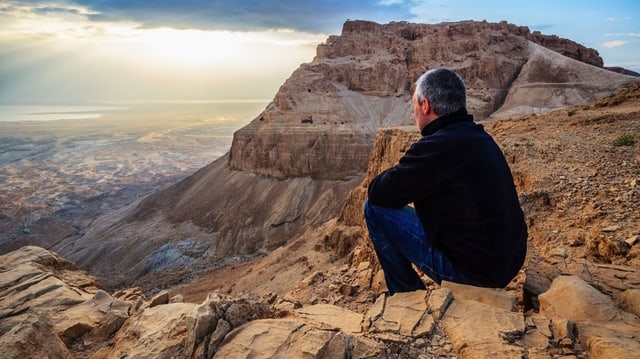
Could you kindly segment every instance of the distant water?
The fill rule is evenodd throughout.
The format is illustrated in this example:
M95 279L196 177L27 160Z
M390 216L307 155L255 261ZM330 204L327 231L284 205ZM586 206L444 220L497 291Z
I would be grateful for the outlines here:
M269 101L265 100L204 100L184 101L143 102L118 102L105 105L0 105L0 122L29 121L45 121L85 119L97 119L112 111L134 110L141 107L148 108L156 106L161 107L181 107L188 112L189 107L197 107L200 112L205 106L210 112L225 116L247 118L247 116L256 116Z
M104 106L66 106L14 105L0 105L0 122L21 121L48 121L66 119L89 119L102 117L106 111L126 109L126 107Z
M268 100L239 100L235 101L185 101L105 104L92 106L16 106L0 105L0 229L0 248L31 244L29 237L38 231L37 226L30 227L35 220L55 218L67 224L59 233L82 232L99 216L129 205L135 200L166 187L206 166L227 153L232 145L233 133L257 117L266 107ZM45 224L40 234L53 241L44 246L49 247L62 238L50 237ZM17 241L16 232L21 239Z

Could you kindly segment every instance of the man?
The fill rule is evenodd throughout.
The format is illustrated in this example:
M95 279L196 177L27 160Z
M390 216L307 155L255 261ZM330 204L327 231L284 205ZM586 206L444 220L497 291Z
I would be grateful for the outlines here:
M389 295L396 293L424 289L424 283L412 267L412 263L438 284L443 280L484 287L504 287L515 277L524 262L527 242L527 229L510 170L502 152L494 141L466 110L466 89L461 77L450 69L438 68L427 72L418 79L413 97L414 117L423 137L411 146L398 163L373 179L368 188L368 199L365 205L365 216L371 239L384 273Z

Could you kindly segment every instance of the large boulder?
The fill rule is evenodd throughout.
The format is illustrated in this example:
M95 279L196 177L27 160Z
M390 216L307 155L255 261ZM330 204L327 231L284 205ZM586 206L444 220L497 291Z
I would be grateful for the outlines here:
M577 337L589 353L589 357L594 359L615 358L636 358L640 350L640 343L637 339L640 335L640 320L637 316L623 311L618 308L611 298L598 291L579 277L573 276L559 276L553 281L549 290L539 296L541 310L554 322L566 323L568 321L575 324L575 330Z

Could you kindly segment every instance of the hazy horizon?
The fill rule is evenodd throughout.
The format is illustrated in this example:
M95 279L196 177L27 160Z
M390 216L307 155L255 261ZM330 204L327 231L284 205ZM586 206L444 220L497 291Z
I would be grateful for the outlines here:
M428 23L469 20L498 22L503 20L536 31L569 39L598 51L607 66L617 66L640 72L640 2L627 0L608 3L593 1L540 1L533 3L516 3L504 0L487 2L464 0L443 1L383 0L344 2L333 0L314 0L299 2L267 0L257 1L215 1L193 0L153 2L132 2L85 0L59 0L43 1L9 0L0 3L0 104L73 104L122 101L160 101L202 99L271 99L289 76L302 64L313 60L317 46L332 35L339 35L344 22L351 18L387 23L393 21Z
M154 113L159 110L184 114L202 113L204 109L217 119L232 119L236 121L244 121L248 122L260 113L261 111L270 101L265 99L255 99L213 100L185 100L163 101L129 101L99 102L83 104L56 104L14 105L0 104L0 123L7 122L34 121L87 120L99 119L110 114L140 113L142 118L152 107Z

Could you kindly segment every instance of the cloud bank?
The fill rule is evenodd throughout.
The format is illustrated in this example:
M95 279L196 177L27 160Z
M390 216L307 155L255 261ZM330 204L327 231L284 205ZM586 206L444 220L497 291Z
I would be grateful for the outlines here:
M405 1L373 0L356 1L324 0L301 1L297 0L238 0L234 1L222 0L158 0L154 1L136 0L66 0L67 5L79 5L95 12L87 16L94 21L134 21L146 28L167 27L186 29L243 31L255 31L271 29L290 29L304 32L321 33L336 33L336 27L341 25L345 20L357 18L385 22L397 19L406 19L412 16L408 5Z

